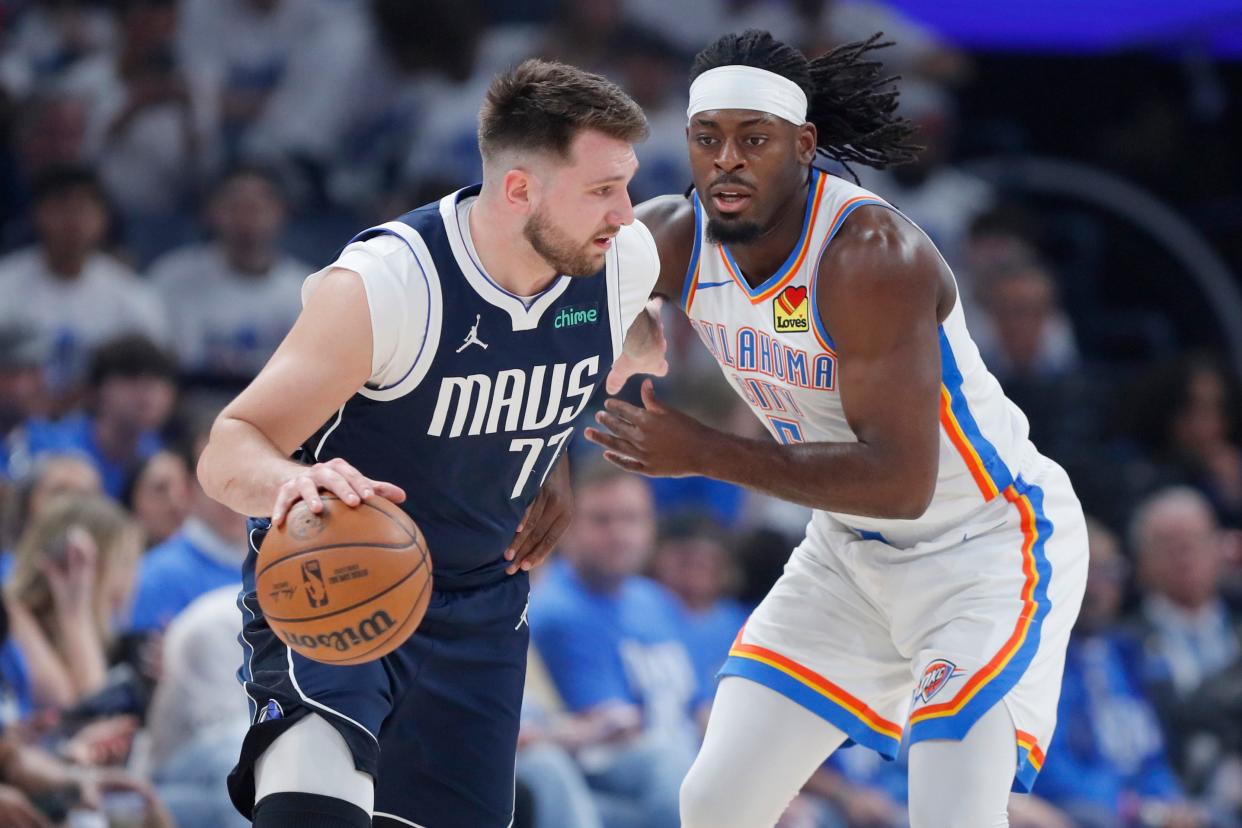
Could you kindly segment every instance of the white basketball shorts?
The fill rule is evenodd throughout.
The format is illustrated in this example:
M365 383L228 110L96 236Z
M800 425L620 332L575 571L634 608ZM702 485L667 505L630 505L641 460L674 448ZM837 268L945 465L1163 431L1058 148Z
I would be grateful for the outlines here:
M1015 725L1018 759L1014 789L1029 792L1054 731L1066 646L1081 603L1087 572L1087 542L1083 512L1063 469L1041 457L1012 485L954 529L904 548L861 536L823 512L815 514L803 543L795 550L780 579L742 629L720 674L752 679L787 696L845 731L854 742L895 758L903 735L911 745L925 739L961 739L990 707L1003 699Z

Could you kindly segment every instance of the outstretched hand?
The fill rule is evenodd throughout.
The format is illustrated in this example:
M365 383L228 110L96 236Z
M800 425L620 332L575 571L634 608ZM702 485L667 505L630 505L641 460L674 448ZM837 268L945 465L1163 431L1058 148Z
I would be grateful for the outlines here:
M620 392L629 378L636 374L647 374L655 376L665 376L669 370L666 358L667 346L659 313L661 302L660 298L653 298L633 322L626 334L622 353L616 360L606 379L605 390L610 396Z
M702 474L714 431L693 418L659 401L655 395L652 381L648 378L641 386L642 408L617 399L607 399L604 410L596 414L596 421L606 429L587 428L583 433L588 439L604 448L604 458L620 468L650 476L678 477Z

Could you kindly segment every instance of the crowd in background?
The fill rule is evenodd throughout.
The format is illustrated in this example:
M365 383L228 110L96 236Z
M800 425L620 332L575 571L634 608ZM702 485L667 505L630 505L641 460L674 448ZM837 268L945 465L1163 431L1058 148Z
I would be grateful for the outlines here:
M1063 225L1043 204L981 177L960 162L958 98L979 79L974 59L899 12L868 0L527 0L0 0L0 621L0 825L240 826L222 786L250 717L235 671L241 659L237 597L245 521L205 496L192 474L215 410L261 368L300 310L300 284L356 232L480 178L475 113L492 73L532 54L564 60L616 78L646 110L652 128L631 193L635 201L688 186L683 104L690 56L720 32L762 27L812 53L882 30L897 43L883 57L902 78L901 112L918 124L925 151L918 164L890 171L847 170L921 224L954 268L971 331L1006 393L1027 413L1036 445L1067 467L1091 519L1088 593L1068 654L1057 732L1033 795L1013 798L1014 826L1232 826L1242 824L1242 418L1237 368L1205 333L1171 329L1159 310L1136 313L1100 299L1112 276L1090 252L1117 239L1115 226ZM718 669L747 614L776 579L808 519L806 510L704 479L644 480L601 465L592 446L575 446L576 518L553 560L534 574L531 659L519 754L516 825L543 828L676 827L678 788L702 735ZM782 828L905 826L905 767L855 747L833 755L790 807ZM763 432L675 312L666 310L672 370L660 394L709 423L753 436Z

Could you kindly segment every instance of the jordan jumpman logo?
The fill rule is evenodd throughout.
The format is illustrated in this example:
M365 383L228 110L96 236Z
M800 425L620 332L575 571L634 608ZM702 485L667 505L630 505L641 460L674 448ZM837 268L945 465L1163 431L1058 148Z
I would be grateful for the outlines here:
M470 330L462 345L455 352L460 353L471 345L478 345L487 350L488 345L478 338L477 332L482 315L476 314L476 321L474 325Z

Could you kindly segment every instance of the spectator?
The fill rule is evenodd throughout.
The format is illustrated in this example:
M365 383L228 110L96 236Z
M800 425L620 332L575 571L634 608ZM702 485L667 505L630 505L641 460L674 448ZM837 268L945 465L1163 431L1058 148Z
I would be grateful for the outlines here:
M1022 206L1011 201L1002 201L977 214L968 227L960 260L955 267L954 275L958 290L958 298L977 342L995 338L985 309L987 281L990 275L1017 269L1039 260L1039 248L1036 240L1043 236L1042 228Z
M243 383L257 374L291 327L301 308L300 293L302 281L313 268L281 252L279 245L286 218L286 203L279 184L272 173L258 167L240 166L227 173L215 187L206 212L214 238L208 244L196 244L169 253L153 265L149 276L164 302L176 336L176 347L183 369L191 374Z
M115 18L108 7L82 0L43 0L32 4L7 4L5 15L7 19L13 5L30 5L25 14L18 16L10 32L6 32L3 56L0 60L0 87L18 99L43 86L77 63L92 56L106 53L116 40ZM6 29L11 21L5 19Z
M360 65L365 42L360 3L335 3L329 0L182 0L178 40L179 59L189 76L202 79L208 94L208 105L218 111L227 147L226 158L293 158L320 166L337 148L348 112L342 103L355 78L350 70Z
M224 785L250 720L245 693L233 675L238 655L237 635L240 612L237 606L237 586L230 586L209 591L193 601L171 621L163 641L162 673L148 713L148 731L151 743L151 758L157 790L181 828L217 828L249 825L233 808Z
M990 371L1001 382L1007 396L1024 412L1030 422L1030 437L1045 453L1072 466L1085 465L1079 477L1086 485L1095 475L1095 469L1081 455L1082 447L1091 444L1102 430L1101 412L1108 407L1111 387L1106 380L1081 366L1075 333L1058 295L1057 286L1046 267L1030 259L1017 259L998 265L993 271L979 272L983 313L971 322L978 346Z
M571 755L583 747L595 743L608 735L598 729L592 730L584 720L566 712L564 704L536 649L533 645L529 652L518 742L517 773L518 783L530 792L534 813L529 828L604 828L601 816L580 767Z
M1004 384L1009 380L1046 380L1062 377L1078 366L1078 349L1071 324L1060 304L1055 282L1045 267L1030 260L1006 266L985 275L984 299L991 335L980 346L990 371Z
M48 379L53 389L62 393L82 375L87 353L101 343L122 334L138 332L162 341L166 334L165 317L157 298L125 265L102 251L110 218L107 198L95 173L85 168L62 167L46 170L36 182L34 213L39 243L0 259L0 322L19 317L31 320L53 343Z
M10 169L0 171L0 220L3 232L0 236L0 249L7 249L33 241L35 235L30 215L33 183L47 170L67 165L79 165L86 162L88 155L88 140L89 102L84 94L63 88L61 83L31 94L17 110L13 133L13 157Z
M41 337L34 327L24 322L13 322L0 329L0 480L15 477L10 468L12 450L23 441L19 430L31 419L46 413L46 386L44 372L46 349Z
M1137 421L1137 435L1155 458L1157 479L1192 485L1208 497L1222 522L1230 528L1242 528L1242 444L1239 437L1242 406L1236 379L1213 358L1203 355L1190 355L1164 365L1144 374L1143 381L1146 392L1133 409Z
M3 524L2 544L0 555L0 582L6 581L13 567L14 557L10 550L24 531L25 527L39 516L47 505L63 494L96 495L102 493L102 483L93 463L88 459L75 453L65 454L49 454L39 456L20 479L12 500L7 506Z
M557 11L537 48L539 55L581 67L589 71L611 75L617 68L614 60L622 56L621 51L613 47L619 42L623 42L626 34L624 29L626 5L622 0L561 0Z
M25 719L34 709L29 676L24 659L9 634L10 622L4 596L0 592L0 734L10 731L12 727Z
M956 273L960 282L964 274L985 274L1000 271L1038 259L1038 247L1035 240L1042 232L1036 220L1021 206L1012 202L1001 202L976 216L969 226L964 251L964 273Z
M191 489L190 472L186 458L174 451L161 450L146 460L127 487L122 501L142 527L148 548L164 543L181 527L188 515Z
M71 766L38 748L25 744L10 726L17 724L16 713L29 713L29 683L24 664L9 633L9 617L4 596L0 598L0 826L50 828L53 822L67 817L70 810L99 811L99 794L105 790L130 791L140 794L150 818L146 826L170 826L162 809L146 787L119 771Z
M663 589L639 575L652 554L655 537L654 505L646 481L601 463L577 474L575 520L564 541L565 558L554 562L532 596L531 628L534 641L568 710L597 737L594 744L583 746L577 753L609 828L629 826L660 828L679 825L678 788L692 760L696 731L689 713L698 694L692 663L682 641L684 633L676 604Z
M691 178L685 138L685 66L690 62L674 42L659 32L629 24L611 36L609 63L614 64L626 90L643 109L649 123L650 137L635 149L641 162L639 169L629 184L629 190L635 203L687 186Z
M1058 727L1033 792L1069 813L1082 828L1111 828L1152 825L1173 827L1207 825L1196 810L1183 803L1181 787L1169 767L1157 715L1143 687L1140 649L1137 643L1114 628L1124 592L1126 565L1115 536L1099 523L1091 520L1088 531L1090 556L1087 586L1081 612L1069 644L1058 714ZM1151 821L1157 812L1163 818Z
M90 137L102 178L124 213L146 222L159 222L184 205L212 161L211 122L202 90L196 88L176 61L174 39L178 22L177 0L122 0L120 4L121 43L116 53L100 57L66 81L89 90L93 103Z
M711 520L686 516L668 521L661 530L651 569L653 577L671 591L678 600L685 619L687 649L694 664L700 689L709 696L716 683L716 674L726 659L729 649L746 619L747 611L730 596L734 590L736 578L724 536Z
M28 667L35 707L65 709L104 686L107 667L106 653L115 636L114 620L125 612L132 592L135 568L142 547L140 531L119 506L100 496L62 496L47 506L25 531L17 547L15 568L6 590L13 637Z
M89 379L90 394L88 412L70 415L55 423L31 423L26 433L26 450L32 457L46 451L79 452L92 460L102 479L105 492L114 499L121 496L127 481L145 460L159 450L161 443L159 432L169 419L176 397L176 367L171 358L153 343L139 336L127 336L109 342L100 347L92 357Z
M473 0L431 0L420 5L430 14L430 23L442 22L437 52L442 57L417 77L417 105L422 117L417 119L400 162L400 173L405 189L414 196L412 207L427 201L432 195L478 182L482 177L482 163L477 144L478 101L484 98L494 73L483 66L485 29L478 3Z
M8 733L0 735L0 824L10 828L50 828L54 825L83 826L108 825L111 814L103 799L107 793L127 794L127 820L134 815L131 806L137 810L137 821L123 823L138 828L175 828L173 821L150 788L120 769L85 768L69 764L37 747L26 744Z
M246 519L206 495L195 477L190 480L189 515L181 529L163 543L151 549L142 560L139 570L130 626L136 632L160 631L197 597L218 587L233 586L240 588L241 566L247 550ZM196 466L199 455L207 442L211 420L203 420L192 437L192 468Z
M1131 532L1145 594L1139 616L1139 631L1144 643L1147 683L1159 711L1174 762L1192 790L1228 808L1242 808L1242 792L1237 781L1242 775L1242 697L1237 688L1242 685L1242 629L1229 613L1220 593L1225 567L1224 537L1208 501L1197 491L1184 487L1161 490L1142 503L1134 513Z

